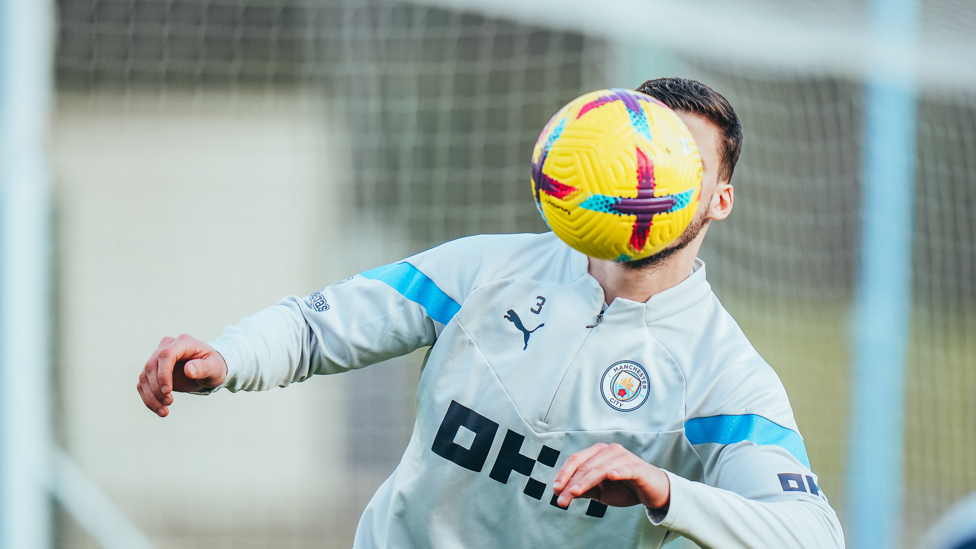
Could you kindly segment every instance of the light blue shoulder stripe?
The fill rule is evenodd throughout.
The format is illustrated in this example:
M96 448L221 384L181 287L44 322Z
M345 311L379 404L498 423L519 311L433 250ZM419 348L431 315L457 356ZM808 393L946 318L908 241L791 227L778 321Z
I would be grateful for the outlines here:
M405 262L401 262L380 267L361 273L362 277L383 282L390 286L408 299L423 306L430 318L445 325L455 316L460 309L460 305L445 293L429 278L413 266Z
M802 438L797 432L779 425L761 416L749 414L750 415L721 415L688 420L685 424L685 434L692 445L708 443L729 444L746 441L759 445L776 445L785 449L809 469L810 463Z

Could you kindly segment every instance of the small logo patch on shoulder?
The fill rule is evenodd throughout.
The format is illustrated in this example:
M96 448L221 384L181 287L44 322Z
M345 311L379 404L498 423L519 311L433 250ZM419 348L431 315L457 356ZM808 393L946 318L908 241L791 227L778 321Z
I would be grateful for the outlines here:
M308 296L305 300L308 305L314 310L318 312L323 312L328 311L330 307L321 290Z
M639 408L647 399L649 393L648 376L645 369L639 364L633 361L626 360L616 362L607 369L603 375L601 382L601 388L602 396L609 406L619 411L628 412Z

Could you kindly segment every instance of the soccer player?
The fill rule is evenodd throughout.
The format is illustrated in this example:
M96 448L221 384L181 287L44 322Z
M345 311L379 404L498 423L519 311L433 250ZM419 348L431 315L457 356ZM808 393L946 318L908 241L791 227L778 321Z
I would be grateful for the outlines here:
M724 97L699 82L676 77L648 81L638 89L676 110L698 143L704 169L700 207L688 229L674 244L652 257L632 262L601 261L576 252L551 233L474 236L453 241L391 265L373 269L302 298L289 297L231 327L210 345L185 335L163 339L140 374L137 388L147 407L165 418L174 392L256 391L359 368L431 345L417 392L417 423L400 464L369 502L356 531L355 548L460 547L658 547L682 535L708 548L843 548L840 524L813 475L784 387L712 293L697 253L712 221L724 220L732 210L734 193L730 181L743 142L740 121Z
M920 549L976 549L976 491L952 505L928 531L923 538Z

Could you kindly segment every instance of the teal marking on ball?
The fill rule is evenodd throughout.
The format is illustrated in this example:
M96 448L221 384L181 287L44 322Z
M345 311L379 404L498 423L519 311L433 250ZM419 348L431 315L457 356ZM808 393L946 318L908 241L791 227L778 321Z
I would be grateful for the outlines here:
M586 199L580 206L585 209L605 213L618 213L613 207L620 202L620 198L600 194L602 195L594 195Z
M682 209L686 207L689 203L693 194L697 189L689 189L689 190L673 195L675 201L675 205L671 211L677 211Z

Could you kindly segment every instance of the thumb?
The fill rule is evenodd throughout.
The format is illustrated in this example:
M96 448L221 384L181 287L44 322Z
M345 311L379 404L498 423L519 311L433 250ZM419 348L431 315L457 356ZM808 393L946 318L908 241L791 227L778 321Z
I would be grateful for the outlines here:
M204 359L196 359L187 362L184 367L184 373L188 378L196 380L205 380L216 373L216 368Z

